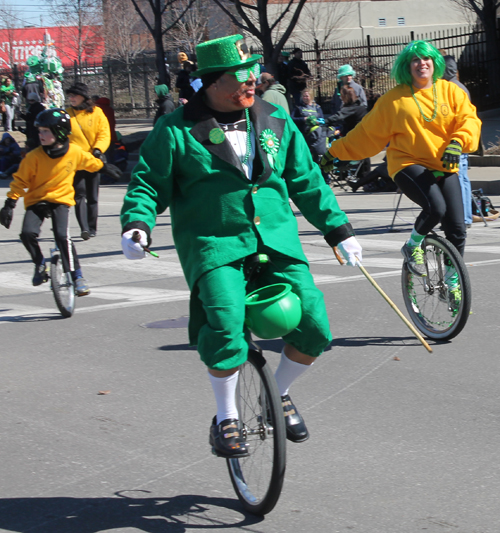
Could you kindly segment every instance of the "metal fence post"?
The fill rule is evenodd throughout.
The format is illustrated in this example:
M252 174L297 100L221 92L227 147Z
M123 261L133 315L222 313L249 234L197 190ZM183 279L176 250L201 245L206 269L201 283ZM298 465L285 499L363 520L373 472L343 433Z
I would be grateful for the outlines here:
M150 118L150 101L148 83L149 85L147 65L145 60L145 56L143 54L143 72L144 86L146 102L146 114L147 118Z
M374 85L373 67L372 60L371 39L370 35L367 35L367 49L368 69L369 87L371 91L371 93Z
M111 103L111 107L114 107L113 85L112 76L112 66L108 59L107 68L108 78L108 82L109 98Z
M314 45L316 58L317 72L317 97L319 102L322 102L321 87L321 54L319 48L319 44L318 39L315 39Z

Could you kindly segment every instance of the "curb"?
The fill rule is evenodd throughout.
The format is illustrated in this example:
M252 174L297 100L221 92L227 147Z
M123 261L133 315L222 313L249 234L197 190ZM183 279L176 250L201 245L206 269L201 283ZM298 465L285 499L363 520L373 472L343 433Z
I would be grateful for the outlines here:
M482 189L484 195L500 195L500 179L492 181L480 180L471 180L471 186L472 190Z
M487 155L481 156L469 155L469 165L473 167L489 167L500 166L500 155Z

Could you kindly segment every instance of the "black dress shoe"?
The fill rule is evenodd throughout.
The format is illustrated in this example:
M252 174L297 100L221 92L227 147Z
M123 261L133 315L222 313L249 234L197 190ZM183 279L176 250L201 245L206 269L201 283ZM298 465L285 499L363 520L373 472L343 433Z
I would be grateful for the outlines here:
M292 402L289 394L281 397L285 419L286 431L286 436L288 440L298 443L306 441L309 437L309 433L302 417Z
M239 429L239 423L237 419L227 419L218 424L216 422L216 418L214 416L210 430L209 443L212 447L212 450L217 456L227 458L236 458L247 457L249 454L249 444L241 437Z

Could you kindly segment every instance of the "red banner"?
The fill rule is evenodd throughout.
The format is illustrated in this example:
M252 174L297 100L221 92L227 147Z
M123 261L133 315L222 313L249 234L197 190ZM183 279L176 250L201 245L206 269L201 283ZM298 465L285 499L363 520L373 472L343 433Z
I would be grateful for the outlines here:
M74 26L63 27L4 29L0 29L0 69L12 69L14 64L25 65L27 58L33 55L40 56L46 44L53 52L46 55L54 55L54 50L64 67L71 67L78 58L78 27ZM101 64L105 48L100 26L83 26L81 34L81 42L83 50L82 61Z

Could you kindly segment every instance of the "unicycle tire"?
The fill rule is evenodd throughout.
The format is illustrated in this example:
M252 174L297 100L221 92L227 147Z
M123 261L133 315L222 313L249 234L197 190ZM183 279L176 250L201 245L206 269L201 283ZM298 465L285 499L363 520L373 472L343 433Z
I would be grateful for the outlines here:
M438 341L445 341L454 338L464 329L470 314L472 295L471 283L465 263L454 245L447 240L435 234L431 234L425 238L422 244L427 272L427 276L419 277L410 272L406 263L403 264L402 275L402 289L404 302L411 319L419 331L430 339ZM444 279L445 269L445 258L457 272L461 293L461 298L458 302L449 291Z
M227 459L229 474L236 493L246 511L256 515L265 515L274 508L280 496L284 479L286 464L286 431L282 404L277 385L272 372L260 351L250 349L247 363L240 367L236 397L239 416L240 432L249 444L249 456L244 458Z
M51 259L50 271L51 287L57 307L63 317L68 318L73 315L75 306L75 298L74 285L70 273L64 273L62 265L62 261L59 254L54 254Z

